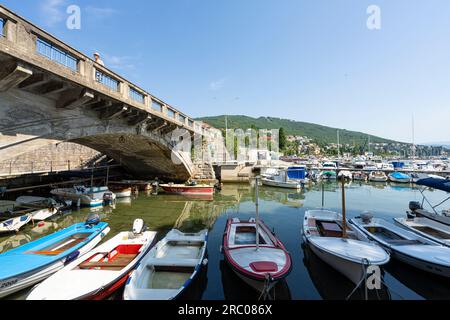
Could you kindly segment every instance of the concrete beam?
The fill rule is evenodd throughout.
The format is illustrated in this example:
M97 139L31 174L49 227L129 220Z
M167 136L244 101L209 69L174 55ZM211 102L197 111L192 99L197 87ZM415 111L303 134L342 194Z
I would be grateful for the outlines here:
M150 120L151 120L151 116L149 114L145 113L134 117L128 121L128 124L131 126L136 126L146 122Z
M100 100L94 103L90 103L93 101L91 101L83 105L83 107L89 107L93 110L98 111L109 108L114 105L113 104L111 101L105 100L101 100L100 98ZM92 100L95 101L95 100L96 99Z
M161 134L166 135L168 133L169 133L174 130L178 127L177 125L170 123L172 124L170 124L162 129L160 130Z
M47 95L60 93L66 91L67 91L68 87L65 83L53 81L45 85L44 85L38 89L38 92L43 95Z
M72 89L65 92L63 92L62 96L59 100L56 105L57 108L74 109L75 109L82 106L91 100L95 97L94 93L86 89L81 90L81 94L79 89Z
M13 88L14 88L27 79L31 76L33 75L33 71L30 69L20 64L17 64L15 68L12 72L8 74L0 80L0 92L5 92Z
M100 117L101 120L111 120L118 117L128 110L128 107L124 105L116 107L113 107L108 109L102 112L99 117Z
M27 90L32 89L45 83L49 80L48 79L44 74L33 74L33 75L21 83L20 83L18 87L21 89L25 89Z
M166 121L164 121L161 125L150 131L158 131L162 129L168 125L168 122Z

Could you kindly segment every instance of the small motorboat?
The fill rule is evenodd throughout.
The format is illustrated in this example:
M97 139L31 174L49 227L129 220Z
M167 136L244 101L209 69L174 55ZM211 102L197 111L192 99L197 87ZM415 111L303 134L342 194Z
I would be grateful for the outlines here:
M360 285L365 278L368 266L381 266L388 263L390 259L389 254L382 248L375 244L367 242L363 234L359 231L348 224L344 216L336 212L321 209L323 210L310 210L305 213L303 225L303 239L317 256L349 279L356 285Z
M108 189L116 195L116 198L128 198L132 196L132 187L130 186L113 185Z
M257 291L262 293L268 292L275 286L277 282L285 278L291 272L291 258L281 241L277 239L263 222L260 220L258 226L255 218L245 221L235 218L228 220L224 236L222 249L226 260L234 272L245 282ZM256 232L259 232L259 244L257 244L256 237Z
M22 196L18 198L15 201L21 205L37 209L32 213L33 217L33 220L38 221L43 221L57 214L66 207L66 204L62 202L58 202L51 198L38 197L30 196Z
M205 256L207 247L208 231L204 230L198 233L183 233L176 229L172 229L165 238L158 242L142 260L139 266L130 275L125 287L123 298L126 300L172 300L178 298L189 286L201 271L201 267L207 263Z
M410 218L419 217L423 217L437 222L445 225L450 226L450 214L449 210L443 210L440 212L438 212L437 208L447 202L450 198L448 197L433 207L430 202L426 197L424 191L428 188L430 188L450 193L450 179L432 178L428 178L426 179L417 180L416 185L426 187L423 189L419 189L423 197L422 203L414 201L410 202L409 207L409 211L406 212ZM423 205L426 201L431 207L431 211L425 210Z
M386 174L382 171L371 171L369 175L369 181L374 182L387 182L388 180L388 178Z
M370 214L364 214L359 217L349 220L352 225L363 233L368 241L374 241L381 245L390 253L392 257L398 260L422 270L428 272L448 278L450 277L450 248L442 246L435 242L416 233L407 230L394 224L382 219L375 218Z
M400 225L404 227L413 232L415 232L422 236L427 238L444 246L450 247L450 226L443 224L427 218L422 218L418 217L413 219L405 218L395 218L394 220Z
M0 234L5 233L18 232L21 228L27 224L32 220L33 216L32 214L27 214L25 215L9 219L2 222L0 222Z
M100 300L108 298L124 285L130 272L141 260L146 255L153 245L157 233L153 231L145 231L145 226L142 219L137 219L134 223L132 232L127 231L121 232L111 239L71 263L35 287L28 296L26 300Z
M343 179L349 181L353 179L353 175L350 171L346 170L341 170L343 171L339 171L338 175L338 179L340 180Z
M65 188L55 189L51 191L51 194L55 195L64 199L69 199L76 203L79 201L82 206L92 207L96 207L101 206L107 202L113 201L116 197L114 193L110 192L107 187L93 187L75 186L72 188Z
M295 180L291 180L281 177L283 176L277 175L279 176L274 176L262 178L261 181L263 185L273 187L285 188L290 189L294 189L298 190L302 188L302 184L299 182Z
M391 182L402 183L409 183L411 182L411 178L409 175L397 171L397 172L390 173L388 177Z
M210 195L214 195L214 186L207 185L203 184L194 184L196 183L188 184L176 184L170 183L168 184L160 184L160 186L165 192L169 194L186 195L193 195L197 196Z
M319 179L322 180L335 180L337 179L337 175L335 171L325 170L327 171L322 171L319 175Z
M224 253L225 259L235 273L245 282L266 297L276 284L290 273L292 267L291 256L282 243L259 218L259 181L260 177L256 177L255 189L256 197L256 219L252 218L246 221L242 221L238 218L228 219L223 238L222 252Z
M367 181L368 179L367 173L366 175L365 173L361 171L358 171L353 173L353 180L358 181Z
M85 223L79 223L67 228L6 252L0 255L0 291L0 298L29 287L42 281L62 268L78 257L83 255L93 249L110 230L107 223L101 222L98 215L90 215Z

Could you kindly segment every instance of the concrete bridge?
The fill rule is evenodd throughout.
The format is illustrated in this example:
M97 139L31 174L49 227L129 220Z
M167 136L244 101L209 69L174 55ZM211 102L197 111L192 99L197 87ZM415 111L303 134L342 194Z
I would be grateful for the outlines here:
M126 169L140 177L158 177L177 181L186 180L195 174L195 168L188 153L179 152L174 149L176 142L171 140L171 132L176 129L186 129L193 136L197 134L203 136L211 130L146 91L105 67L96 63L90 58L0 5L0 159L6 160L47 145L65 141L77 143L94 149L120 162Z

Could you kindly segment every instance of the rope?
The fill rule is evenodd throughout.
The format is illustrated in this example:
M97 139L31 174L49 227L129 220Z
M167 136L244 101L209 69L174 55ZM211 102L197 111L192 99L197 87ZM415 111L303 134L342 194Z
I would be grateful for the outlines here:
M260 296L259 296L258 300L262 300L260 299L267 300L275 300L271 297L270 293L271 289L270 290L270 285L273 279L272 278L270 275L271 274L267 274L264 281L264 286Z

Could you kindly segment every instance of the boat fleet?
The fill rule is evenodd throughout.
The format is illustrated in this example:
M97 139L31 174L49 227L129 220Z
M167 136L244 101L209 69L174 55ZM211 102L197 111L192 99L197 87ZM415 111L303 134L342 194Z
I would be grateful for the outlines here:
M130 230L121 231L107 241L102 240L112 231L107 222L102 222L98 214L90 214L84 223L78 223L0 254L0 299L30 287L27 300L103 300L118 294L125 300L172 300L181 298L207 264L208 230L202 230L196 233L185 233L173 228L160 241L156 231L149 231L142 219L136 219ZM382 269L393 259L439 277L450 278L450 212L446 210L440 212L436 209L449 198L434 206L426 199L424 191L430 188L450 193L450 179L428 177L415 181L423 196L422 202L411 201L405 217L389 220L376 217L369 212L363 212L357 217L347 219L345 200L345 181L349 179L346 173L336 177L342 181L342 212L336 212L324 208L308 210L304 213L300 235L303 242L317 257L347 278L358 288L364 285L374 267ZM289 275L294 263L289 252L275 233L259 216L259 192L260 184L273 187L264 180L277 181L278 177L284 183L289 180L301 186L313 178L304 166L294 166L287 169L273 168L255 178L255 216L248 219L229 218L226 223L220 249L225 262L236 275L265 299L271 298L272 289ZM10 212L48 208L58 209L71 204L76 199L55 191L67 202L31 196L18 197L14 203L3 203L3 208L9 208ZM163 189L170 194L205 193L206 186L191 183L183 185L169 184ZM88 195L92 198L112 199L109 189L103 187L82 189L74 187L71 194ZM32 219L33 213L17 216ZM432 210L426 210L423 204L429 204ZM402 180L403 175L396 175L396 179ZM46 214L40 212L41 218L45 219ZM14 205L27 206L15 208Z
M389 182L403 184L414 184L418 181L426 178L445 179L444 173L443 175L434 174L445 169L450 168L450 165L437 167L430 165L428 170L417 172L413 170L423 170L424 166L406 165L402 162L398 162L388 163L384 162L376 163L358 161L350 163L335 161L325 161L321 163L312 163L297 165L274 167L265 167L261 169L262 184L271 187L294 189L301 190L306 184L321 181L336 181L340 180L349 181L360 181L382 183Z

